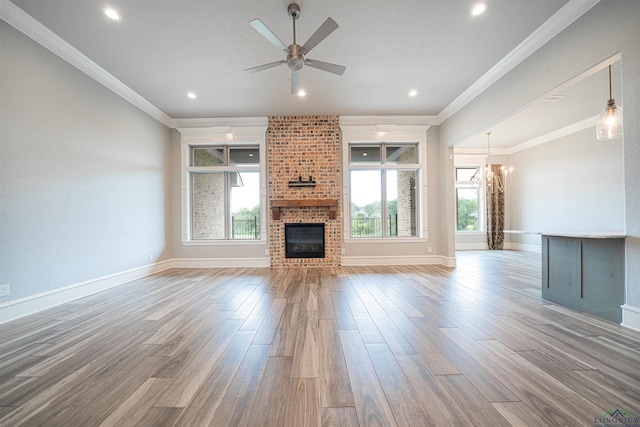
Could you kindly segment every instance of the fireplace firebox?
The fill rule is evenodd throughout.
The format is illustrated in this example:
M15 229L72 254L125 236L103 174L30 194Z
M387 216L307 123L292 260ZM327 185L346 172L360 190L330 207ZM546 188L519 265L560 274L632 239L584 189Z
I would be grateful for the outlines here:
M285 252L286 258L325 258L325 223L285 223Z

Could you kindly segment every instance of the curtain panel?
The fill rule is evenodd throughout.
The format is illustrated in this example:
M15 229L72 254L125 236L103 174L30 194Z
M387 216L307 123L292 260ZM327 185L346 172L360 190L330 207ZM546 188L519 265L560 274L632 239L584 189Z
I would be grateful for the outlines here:
M494 250L502 250L504 242L504 217L505 213L504 200L504 189L498 184L497 180L502 178L501 169L502 165L491 165L493 176L493 183L485 187L487 241L489 249Z

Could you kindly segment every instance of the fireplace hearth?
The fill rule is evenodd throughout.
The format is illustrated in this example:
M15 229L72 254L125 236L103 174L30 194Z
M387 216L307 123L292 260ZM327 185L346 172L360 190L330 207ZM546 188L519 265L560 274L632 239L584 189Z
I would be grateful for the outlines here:
M325 223L285 223L285 254L286 258L325 258Z

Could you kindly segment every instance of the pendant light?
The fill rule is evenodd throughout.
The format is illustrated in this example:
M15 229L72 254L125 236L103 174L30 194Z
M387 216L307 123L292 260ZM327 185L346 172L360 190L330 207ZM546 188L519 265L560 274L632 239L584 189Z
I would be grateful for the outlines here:
M609 100L605 109L601 112L596 126L597 138L599 140L608 140L618 138L622 136L622 129L623 115L621 106L616 106L615 101L612 96L611 75L611 65L609 65Z

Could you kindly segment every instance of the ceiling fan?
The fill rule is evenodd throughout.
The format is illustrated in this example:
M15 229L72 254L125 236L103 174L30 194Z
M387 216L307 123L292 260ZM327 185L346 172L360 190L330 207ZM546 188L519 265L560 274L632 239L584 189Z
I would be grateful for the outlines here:
M291 72L291 94L297 94L300 89L300 77L299 72L304 65L335 74L342 75L347 68L340 65L314 60L304 56L322 41L336 29L338 28L338 24L331 18L327 18L324 22L308 40L305 44L301 46L296 43L296 28L295 23L300 15L300 7L297 3L293 2L287 7L288 13L292 18L293 26L293 43L287 47L283 42L258 19L251 20L249 24L272 44L286 53L286 59L246 69L243 71L253 72L257 72L278 66L286 63Z

